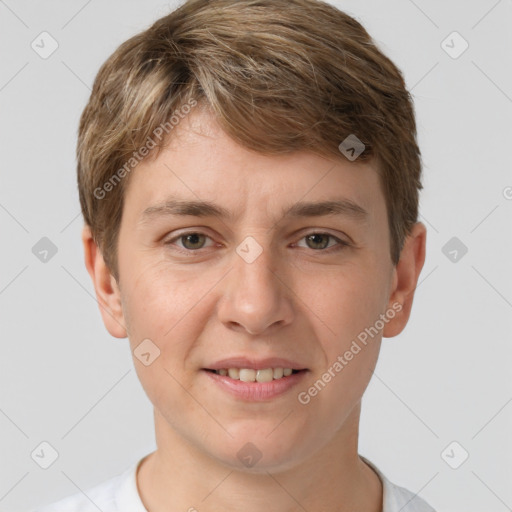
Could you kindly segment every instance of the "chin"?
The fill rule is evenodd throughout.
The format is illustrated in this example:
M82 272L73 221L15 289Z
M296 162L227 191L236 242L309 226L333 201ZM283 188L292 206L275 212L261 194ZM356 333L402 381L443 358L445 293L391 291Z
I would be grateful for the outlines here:
M279 433L275 432L270 434L271 430L267 429L249 431L246 429L243 434L234 435L229 441L221 446L213 447L210 452L217 460L233 470L257 474L262 474L285 471L301 463L301 444L305 441L303 436L295 437L285 430Z

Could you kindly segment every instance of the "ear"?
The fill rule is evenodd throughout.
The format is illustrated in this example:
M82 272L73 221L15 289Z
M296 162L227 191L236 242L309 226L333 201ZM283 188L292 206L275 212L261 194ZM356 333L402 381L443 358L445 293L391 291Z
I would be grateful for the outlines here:
M393 281L388 307L397 313L396 315L388 321L383 330L383 337L394 337L403 331L409 319L413 301L414 294L419 276L424 265L426 248L426 228L420 221L413 226L410 234L406 239L400 255L400 259L394 270Z
M104 261L102 254L94 240L89 226L85 225L82 231L82 240L84 251L85 264L88 272L93 282L97 299L104 324L111 335L117 338L127 338L127 332L122 307L120 290L116 281Z

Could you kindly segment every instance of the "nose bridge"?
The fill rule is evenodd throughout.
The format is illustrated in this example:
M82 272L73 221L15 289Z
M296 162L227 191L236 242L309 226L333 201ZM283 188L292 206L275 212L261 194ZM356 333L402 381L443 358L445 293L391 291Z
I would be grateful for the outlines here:
M266 241L259 242L254 236L248 236L239 244L233 257L233 269L229 274L222 305L219 311L223 323L238 324L251 333L262 332L274 324L284 324L291 321L291 308L287 288L283 283L284 279L282 262L277 261L277 256Z
M240 280L245 282L253 287L260 286L264 292L274 285L272 282L275 278L275 273L278 266L278 263L270 245L269 240L261 243L252 236L247 236L244 240L236 249L237 257L234 258L235 262L235 272Z

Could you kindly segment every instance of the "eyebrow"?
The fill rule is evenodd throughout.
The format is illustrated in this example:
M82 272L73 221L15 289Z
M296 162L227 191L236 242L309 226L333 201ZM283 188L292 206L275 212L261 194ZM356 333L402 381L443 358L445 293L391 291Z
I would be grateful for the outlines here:
M210 201L189 201L173 199L172 198L160 203L149 207L144 210L140 219L140 223L144 224L157 217L166 216L214 217L229 220L233 220L234 216L230 211ZM281 217L301 218L327 216L327 215L344 216L361 222L367 221L369 215L367 211L360 205L349 199L343 198L344 199L329 200L317 202L298 202L289 207L284 209L281 213Z

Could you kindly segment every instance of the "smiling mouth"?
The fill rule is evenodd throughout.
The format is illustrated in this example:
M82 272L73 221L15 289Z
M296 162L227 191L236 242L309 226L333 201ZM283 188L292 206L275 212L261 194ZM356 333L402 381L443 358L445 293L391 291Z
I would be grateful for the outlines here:
M286 378L293 374L294 374L306 371L287 368L276 367L278 368L255 369L247 368L224 368L216 370L210 369L206 369L206 371L235 380L239 380L245 382L256 382L260 383L269 382Z

